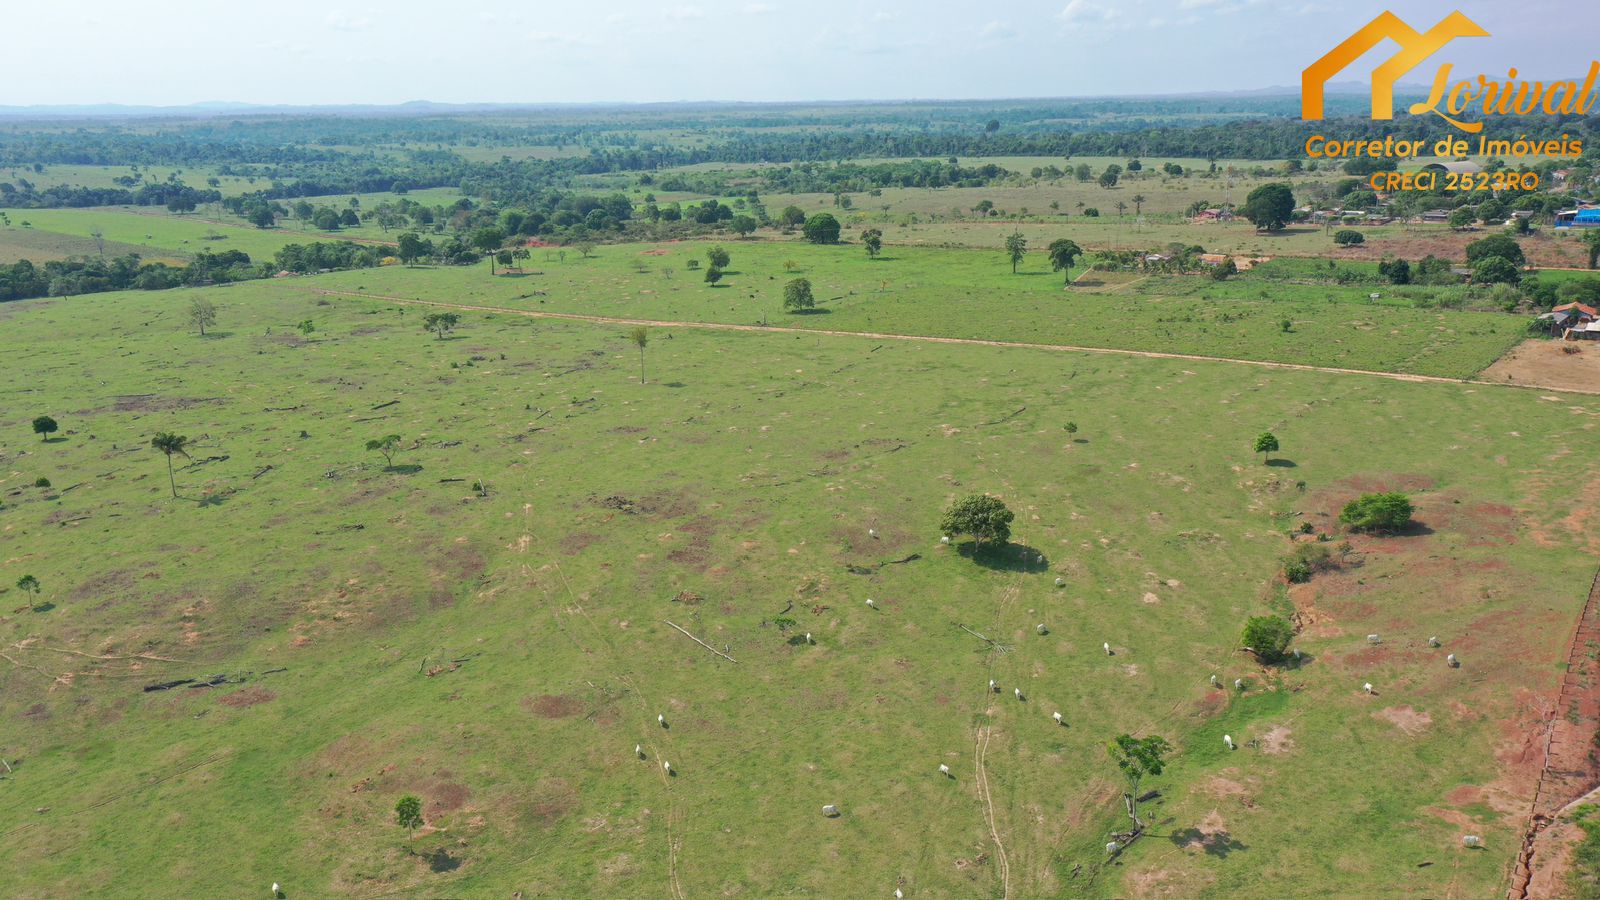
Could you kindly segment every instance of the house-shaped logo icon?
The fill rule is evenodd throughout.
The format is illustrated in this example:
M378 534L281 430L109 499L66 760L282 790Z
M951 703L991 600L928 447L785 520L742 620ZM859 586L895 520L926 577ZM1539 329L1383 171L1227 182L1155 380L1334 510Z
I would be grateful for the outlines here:
M1455 11L1425 32L1419 32L1391 12L1385 11L1302 72L1302 119L1319 120L1323 118L1325 88L1328 81L1387 37L1400 45L1400 51L1373 70L1371 80L1371 115L1376 121L1393 119L1393 92L1396 81L1456 37L1486 37L1489 33L1459 11Z

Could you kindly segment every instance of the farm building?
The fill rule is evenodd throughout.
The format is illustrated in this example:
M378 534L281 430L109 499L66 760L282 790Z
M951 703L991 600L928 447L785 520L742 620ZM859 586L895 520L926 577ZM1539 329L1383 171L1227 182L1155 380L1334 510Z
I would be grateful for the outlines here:
M1439 209L1433 209L1422 212L1421 220L1425 223L1447 224L1451 214L1451 210Z
M1558 212L1555 217L1554 228L1589 228L1600 227L1600 208L1584 208Z

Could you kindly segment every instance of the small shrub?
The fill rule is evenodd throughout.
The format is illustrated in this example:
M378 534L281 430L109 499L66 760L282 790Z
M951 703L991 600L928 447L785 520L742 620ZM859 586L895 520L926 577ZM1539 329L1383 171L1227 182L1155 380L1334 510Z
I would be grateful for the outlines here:
M1289 583L1304 583L1310 580L1314 574L1332 568L1331 556L1328 548L1320 543L1299 543L1292 554L1284 560L1284 576Z
M40 488L48 488L52 486L51 482L48 478L41 476L36 479L33 486Z

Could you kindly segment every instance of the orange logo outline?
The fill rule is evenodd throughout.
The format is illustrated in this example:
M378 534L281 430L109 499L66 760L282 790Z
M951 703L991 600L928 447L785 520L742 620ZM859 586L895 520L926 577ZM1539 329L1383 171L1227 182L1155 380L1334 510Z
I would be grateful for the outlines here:
M1371 110L1373 120L1393 120L1393 88L1399 79L1456 37L1489 36L1488 32L1459 11L1455 11L1425 32L1420 33L1391 12L1385 11L1302 72L1302 118L1307 121L1323 119L1325 86L1328 81L1386 38L1393 40L1401 46L1402 50L1372 71Z

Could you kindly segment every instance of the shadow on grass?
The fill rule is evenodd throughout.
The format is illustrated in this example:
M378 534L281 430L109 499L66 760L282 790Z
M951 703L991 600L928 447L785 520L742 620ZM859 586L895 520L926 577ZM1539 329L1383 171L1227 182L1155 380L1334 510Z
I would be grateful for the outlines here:
M235 332L229 331L215 331L204 334L203 338L207 340L217 340L229 338L233 336Z
M1042 552L1027 545L1016 543L978 545L975 541L966 541L956 545L956 553L982 566L999 571L1037 573L1048 571L1049 562Z
M824 315L831 314L832 310L826 308L816 307L815 308L795 310L790 310L785 314L792 315L804 316L811 315Z
M404 464L402 465L393 465L386 467L383 471L387 473L405 475L410 475L418 473L423 470L423 466L416 464Z
M1217 858L1225 858L1233 852L1249 849L1246 845L1235 839L1226 831L1219 831L1211 833L1204 832L1197 828L1188 828L1170 835L1169 840L1180 849L1195 846L1201 847L1207 855Z
M229 495L225 494L214 494L198 499L197 506L203 508L213 508L222 506L227 500Z
M1285 468L1296 468L1297 464L1292 460L1283 458L1269 459L1265 464L1270 467Z
M50 601L46 601L44 604L35 605L30 607L30 611L36 613L42 613L49 612L56 609L56 605Z
M68 438L62 436L57 437L48 437L41 440L41 443L48 444L63 443L68 442Z
M682 382L674 381L675 382L659 383L662 387L678 389L686 387L686 384Z

